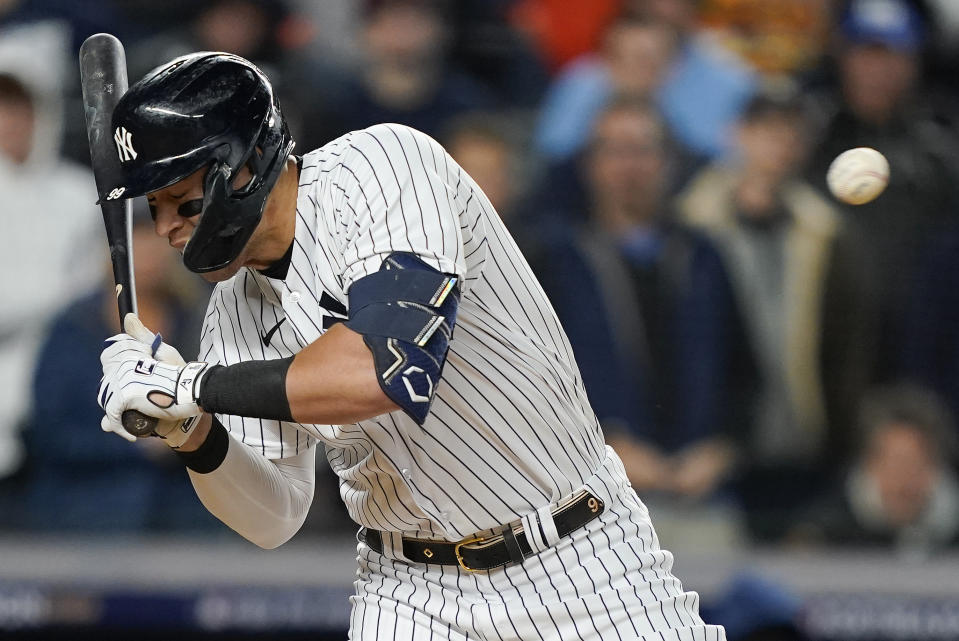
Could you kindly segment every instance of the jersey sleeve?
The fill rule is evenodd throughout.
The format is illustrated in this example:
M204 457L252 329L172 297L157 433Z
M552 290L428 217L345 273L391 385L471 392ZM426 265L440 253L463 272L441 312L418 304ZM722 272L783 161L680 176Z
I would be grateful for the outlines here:
M342 275L345 292L357 280L379 270L384 259L393 252L410 252L439 271L458 275L462 283L466 279L467 271L458 212L466 208L456 202L455 182L459 174L441 146L429 136L405 126L386 123L354 133L331 180L333 208L337 219L334 240L345 267Z

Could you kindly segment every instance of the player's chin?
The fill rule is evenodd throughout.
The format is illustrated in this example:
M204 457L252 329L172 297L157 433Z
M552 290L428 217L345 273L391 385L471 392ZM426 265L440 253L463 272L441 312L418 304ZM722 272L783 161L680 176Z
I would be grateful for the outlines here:
M203 272L199 274L205 281L212 283L218 283L232 278L239 270L241 266L238 260L221 269L208 272Z

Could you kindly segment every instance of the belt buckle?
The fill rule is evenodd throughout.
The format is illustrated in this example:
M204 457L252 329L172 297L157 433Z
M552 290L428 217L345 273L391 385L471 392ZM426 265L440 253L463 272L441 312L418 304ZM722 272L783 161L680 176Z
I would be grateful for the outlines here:
M459 567L468 572L476 572L483 571L480 569L474 569L466 565L460 551L463 546L481 542L485 540L483 537L476 537L469 539L465 539L455 544L454 549L454 554L457 560Z

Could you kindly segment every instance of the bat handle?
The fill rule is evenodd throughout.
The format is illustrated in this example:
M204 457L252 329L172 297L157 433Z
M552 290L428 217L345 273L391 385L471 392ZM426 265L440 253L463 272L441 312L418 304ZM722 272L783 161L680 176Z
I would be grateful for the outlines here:
M135 410L125 410L122 414L121 421L124 428L127 432L139 438L148 437L153 433L158 423L158 419L154 417L143 414Z

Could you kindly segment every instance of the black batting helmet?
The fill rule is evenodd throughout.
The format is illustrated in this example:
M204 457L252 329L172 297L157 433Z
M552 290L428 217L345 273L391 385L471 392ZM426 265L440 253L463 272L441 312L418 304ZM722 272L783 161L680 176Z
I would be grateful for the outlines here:
M193 272L209 272L226 266L238 256L261 219L267 199L294 145L270 82L258 68L239 56L216 52L201 52L180 57L150 72L127 91L115 107L112 117L112 131L120 159L122 183L112 186L101 198L110 199L140 196L174 184L206 166L202 216L183 252L184 265ZM253 173L250 182L239 188L233 188L234 177L244 165Z

